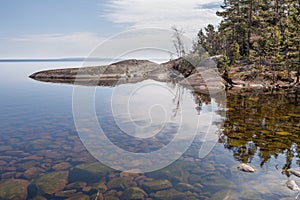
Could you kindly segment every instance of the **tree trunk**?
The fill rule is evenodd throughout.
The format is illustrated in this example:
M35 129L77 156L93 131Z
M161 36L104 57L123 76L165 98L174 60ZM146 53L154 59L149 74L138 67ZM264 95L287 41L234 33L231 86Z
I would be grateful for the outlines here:
M254 2L250 1L249 15L248 24L248 31L247 46L247 55L249 58L250 54L250 44L251 34L252 18L253 3Z
M298 64L297 62L298 66L297 71L296 77L297 75L296 83L299 83L300 69L300 50L299 48L298 55ZM300 3L300 0L299 1Z
M297 78L296 83L299 83L300 69L300 63L298 63L297 74Z

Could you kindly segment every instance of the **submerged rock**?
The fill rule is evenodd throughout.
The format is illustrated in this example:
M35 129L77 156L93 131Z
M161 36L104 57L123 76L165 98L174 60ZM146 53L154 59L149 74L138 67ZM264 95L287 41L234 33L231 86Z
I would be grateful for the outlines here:
M105 177L108 173L112 171L113 170L109 168L102 164L98 162L94 162L94 163L83 164L77 165L74 169L70 171L69 181L72 182L76 182L76 181L80 182L81 181L89 183L94 183L99 181Z
M140 188L136 187L133 187L126 189L121 196L121 200L141 200L145 199L147 195L145 191Z
M77 193L72 196L66 199L69 200L89 200L90 199L89 196L81 193Z
M83 182L76 182L68 184L65 188L68 189L74 189L79 190L87 186L87 183Z
M55 197L60 198L65 198L69 197L74 196L74 194L78 191L74 189L73 190L69 190L61 191L55 193Z
M201 178L201 183L205 186L207 186L217 188L234 188L236 185L228 179L222 175L220 174L209 174Z
M41 176L30 185L29 188L30 193L35 194L40 194L42 195L47 194L51 195L64 189L68 181L68 171L60 171L58 172L54 172L46 174Z
M101 183L96 183L91 187L95 189L96 189L100 192L102 193L106 192L108 188L107 187L104 182L99 182Z
M71 166L72 165L67 162L63 162L59 163L51 167L56 171L58 171L65 170L71 167Z
M168 189L172 187L172 184L167 180L154 180L152 181L146 181L142 184L142 188L149 193L157 191L162 190Z
M157 200L181 200L185 198L186 194L182 192L179 192L174 189L168 189L170 190L165 190L159 191L155 193L150 194L150 196Z
M0 184L0 199L16 199L14 200L21 199L27 199L27 187L29 184L29 182L25 180L19 179L11 179L9 180L1 181Z
M178 191L183 192L188 192L186 191L196 192L200 190L194 187L194 186L187 183L178 183L178 185L177 183L175 187Z
M28 179L36 178L37 177L41 174L45 172L46 171L42 169L37 167L33 167L28 169L24 172L24 177L26 177Z
M119 178L114 178L110 180L107 184L108 189L123 190L129 187L136 186L136 185L133 181L131 177L117 177Z
M237 167L238 170L246 172L251 172L252 173L256 171L253 167L249 165L244 163L240 163Z
M30 199L33 200L48 200L44 197L39 195L37 196L36 196Z

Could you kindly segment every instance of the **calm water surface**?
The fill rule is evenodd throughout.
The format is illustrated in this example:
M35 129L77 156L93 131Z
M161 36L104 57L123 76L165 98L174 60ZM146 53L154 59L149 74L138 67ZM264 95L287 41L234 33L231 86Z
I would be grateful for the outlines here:
M227 105L211 111L211 99L182 89L180 94L184 95L188 104L184 107L189 117L186 123L199 119L199 113L203 123L200 123L199 133L195 140L188 149L178 160L167 167L160 170L148 173L132 174L113 170L101 164L86 150L75 128L72 111L72 97L73 85L67 85L37 82L28 78L31 73L44 69L81 66L81 63L31 63L0 63L0 131L0 199L127 199L293 199L298 193L287 188L286 181L293 180L300 183L300 179L287 173L282 173L284 169L295 168L299 170L300 118L300 111L298 101L294 95L253 93L249 95L227 93ZM99 122L103 124L103 128L113 143L128 151L137 152L150 152L156 150L169 143L173 137L173 128L176 128L176 123L167 125L159 135L146 142L135 140L121 133L116 124L121 123L127 130L132 130L126 117L120 115L117 119L113 117L111 109L111 96L115 88L107 87L98 87L96 91L95 105ZM206 115L213 113L217 116L213 121L214 133L217 143L209 154L203 158L199 159L199 150L203 144L203 133L207 131L209 120L205 122ZM140 117L141 112L137 112L133 121L143 126L151 122L154 128L161 129L156 123L160 116L153 113L154 119L150 122ZM256 169L256 173L246 173L237 170L237 164L242 163L248 163ZM172 114L176 113L177 100L165 104ZM148 105L147 101L143 102L140 97L148 94L138 93L136 97L136 105ZM150 137L140 129L135 133L142 137ZM186 128L186 137L190 137L190 130ZM110 160L117 159L114 154L110 154ZM173 87L174 91L179 89L169 84L164 86ZM126 97L129 93L125 92L121 94ZM181 97L175 96L179 102Z

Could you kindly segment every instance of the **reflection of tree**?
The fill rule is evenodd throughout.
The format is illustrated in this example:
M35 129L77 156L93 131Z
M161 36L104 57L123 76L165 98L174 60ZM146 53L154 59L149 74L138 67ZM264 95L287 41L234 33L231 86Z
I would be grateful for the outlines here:
M194 96L195 103L196 105L195 110L196 110L198 115L200 115L201 110L202 106L203 103L207 104L210 103L211 99L210 100L210 95L201 93L193 92L192 93L193 97Z
M300 127L299 123L300 117L300 111L299 106L291 103L291 99L282 94L267 94L253 93L249 94L228 94L227 99L228 110L224 126L223 136L225 136L225 147L232 150L235 158L243 162L250 162L256 153L260 157L262 166L269 161L271 157L277 158L279 154L285 155L286 161L284 168L290 168L293 159L296 155L299 157L300 150L296 149L300 142L300 136L299 138Z
M183 99L182 99L184 95L184 88L180 86L174 86L176 87L176 91L175 96L173 100L174 105L175 103L175 108L173 110L173 118L175 118L176 117L178 112L180 109L181 103Z

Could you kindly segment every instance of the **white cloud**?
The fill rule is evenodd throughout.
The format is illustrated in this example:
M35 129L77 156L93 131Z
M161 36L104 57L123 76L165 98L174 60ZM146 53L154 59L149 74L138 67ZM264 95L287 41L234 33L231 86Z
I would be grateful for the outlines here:
M20 59L25 58L57 58L80 57L94 57L118 59L127 59L131 58L140 59L169 59L171 53L175 52L172 41L172 33L170 30L158 29L147 29L134 29L123 32L120 33L111 38L100 38L96 33L82 32L67 34L43 34L29 35L17 37L5 38L0 38L1 47L0 48L0 59L12 59L16 58ZM187 39L183 38L187 48L191 45L191 41Z
M120 23L126 26L129 24L131 28L160 28L169 30L174 25L183 30L187 36L192 40L200 29L210 23L217 24L221 19L215 15L218 5L222 4L223 0L142 0L109 0L106 5L107 11L105 17L114 23ZM86 32L77 32L68 34L39 34L16 37L4 38L0 38L1 47L0 48L0 58L49 58L76 57L86 57L98 45L106 39L98 36L96 33ZM125 37L120 37L114 42L107 43L110 45L97 55L110 56L114 56L125 51L129 47L134 47L130 44L136 43L139 46L164 46L159 43L167 42L165 44L170 46L170 42L166 39L155 33L142 31L140 35L130 35L129 39ZM146 41L150 42L147 45Z
M0 52L1 58L53 58L76 57L83 57L88 55L98 44L105 39L98 37L95 33L83 32L77 32L79 33L63 34L46 34L30 35L18 37L8 38L0 38L1 45Z
M200 29L208 24L217 24L221 19L214 14L218 8L223 2L223 0L183 0L185 1L179 0L112 0L107 4L108 12L107 16L110 21L117 23L126 23L131 25L136 28L145 27L156 27L168 29L174 25L184 30L185 33L190 37L194 37Z

